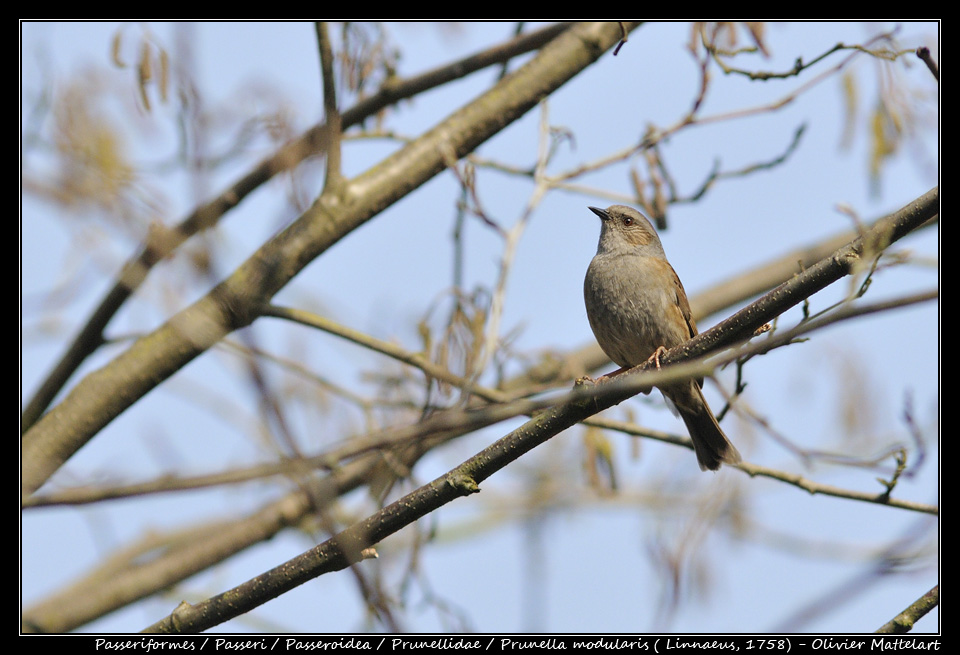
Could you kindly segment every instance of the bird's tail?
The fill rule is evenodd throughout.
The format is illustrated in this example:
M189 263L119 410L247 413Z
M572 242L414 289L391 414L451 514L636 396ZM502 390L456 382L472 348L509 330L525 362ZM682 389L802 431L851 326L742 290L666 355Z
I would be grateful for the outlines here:
M692 381L689 386L690 391L682 393L671 393L671 398L687 428L693 443L699 466L703 470L716 470L720 468L721 463L735 464L741 461L741 455L724 433L706 402L699 385Z

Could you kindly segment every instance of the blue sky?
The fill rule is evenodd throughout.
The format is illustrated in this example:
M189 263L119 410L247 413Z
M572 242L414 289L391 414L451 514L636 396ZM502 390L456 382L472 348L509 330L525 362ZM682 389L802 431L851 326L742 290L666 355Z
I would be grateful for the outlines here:
M620 480L619 494L600 497L586 482L581 463L583 432L569 430L484 483L481 495L458 500L430 517L438 538L421 554L421 577L406 600L403 622L409 631L443 631L463 625L480 632L764 632L783 628L827 633L873 631L938 582L936 518L847 500L809 495L794 487L729 470L701 475L689 451L644 440L637 455L629 437L610 433ZM671 206L662 244L691 297L715 283L850 227L849 210L867 222L898 208L939 183L938 87L915 56L889 66L860 55L847 69L860 98L850 146L843 147L845 110L840 76L830 76L777 111L691 127L672 136L660 149L683 193L697 188L717 160L725 171L772 159L784 152L799 124L807 125L798 150L780 167L717 183L698 203ZM843 323L750 363L744 401L796 444L866 457L910 438L902 417L906 397L928 442L924 467L896 487L898 498L939 504L939 303ZM427 183L324 254L276 297L279 304L303 307L416 351L416 322L446 297L451 283L457 181L446 173ZM221 349L204 356L139 402L78 453L53 481L65 485L122 473L134 480L171 472L199 474L257 461L271 450L258 430L255 403L235 355ZM523 167L534 163L541 114L574 134L550 166L553 174L635 144L650 124L668 126L687 109L698 88L697 66L685 49L688 23L652 23L635 30L616 58L608 54L537 108L479 149L478 155ZM119 227L89 212L77 220L29 193L21 196L22 399L27 399L134 248L143 223ZM582 281L600 229L586 206L611 204L602 195L557 189L547 194L530 217L508 279L501 333L515 335L510 348L527 353L573 350L592 341L582 302ZM314 27L309 23L202 23L185 30L206 109L224 121L282 108L295 131L311 126L322 114ZM22 514L22 597L26 606L145 531L225 518L257 508L282 490L253 483L214 492L171 494L73 509L36 509ZM111 66L109 52L117 23L23 23L22 110L29 117L42 88L61 92L91 68L99 71L108 110L124 112L135 99L134 73ZM131 157L142 167L142 193L162 220L172 223L272 151L264 136L255 140L242 160L194 180L164 171L177 139L174 105L158 103L151 113L121 124ZM354 579L342 573L325 576L217 629L227 631L298 630L337 632L367 629ZM315 163L307 171L273 181L246 200L215 234L214 279L221 279L298 212L289 197L312 199L323 180ZM168 597L148 599L82 629L134 632L165 615L183 598L195 601L225 590L303 551L313 543L309 534L289 532L187 582ZM393 366L382 357L299 327L261 319L252 331L260 345L360 393L373 393L367 373ZM412 75L506 39L512 23L390 24L387 31L403 53L398 74ZM845 488L878 492L877 471L819 463L808 467L748 420L729 417L723 425L747 460ZM209 289L210 282L188 278L189 263L182 256L161 266L107 332L112 336L143 332ZM770 59L755 56L742 65L784 71L801 55L807 62L837 42L860 43L894 24L805 23L769 25ZM869 140L865 126L881 83L909 90L908 101L926 120L883 169L879 185L868 182ZM938 287L938 230L935 225L895 246L911 263L880 271L864 301L873 302ZM402 136L417 136L490 85L497 71L486 70L391 108L385 124ZM843 51L802 77L756 84L714 71L703 116L773 104L849 55ZM477 183L486 210L506 227L515 225L533 193L529 181L481 168ZM466 223L465 289L494 285L504 242L477 220ZM517 425L509 421L450 445L416 467L415 478L423 483L451 468ZM361 421L350 408L327 413L300 409L293 424L306 449L319 447ZM702 535L693 528L710 500L743 493L746 522L738 532L722 521ZM685 594L673 614L662 613L663 565L650 552L681 554L686 562ZM683 434L683 426L651 396L611 409L613 418L630 411L645 426ZM925 554L909 571L870 579L871 555L902 539L904 552ZM398 145L384 138L345 144L344 174L357 175ZM413 530L407 529L382 543L380 560L363 564L399 579ZM567 503L529 511L531 470L547 472ZM907 22L896 33L902 49L927 45L938 57L938 25ZM612 193L631 194L626 164L576 181ZM849 289L843 281L811 298L813 312L841 299ZM148 24L151 35L173 52L178 31L170 24ZM344 512L362 519L372 507L357 493L344 500ZM49 169L50 159L33 149L25 159L25 175ZM130 60L145 26L130 23L122 31ZM210 123L210 151L229 146L220 124ZM83 373L104 364L124 346L117 344L91 359ZM917 625L917 631L938 631L937 610ZM208 408L221 401L234 408L230 422ZM680 512L666 500L685 493L691 503ZM47 300L52 288L66 289L66 300ZM788 326L801 318L796 308L780 318ZM706 329L730 312L700 321ZM706 396L716 408L721 398L710 388ZM718 376L729 392L732 371Z

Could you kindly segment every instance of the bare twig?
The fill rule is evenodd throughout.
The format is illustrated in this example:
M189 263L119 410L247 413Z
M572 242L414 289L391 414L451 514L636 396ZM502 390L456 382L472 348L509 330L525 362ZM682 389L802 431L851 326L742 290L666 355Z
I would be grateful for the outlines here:
M336 195L343 183L341 168L341 146L342 118L337 105L336 84L334 69L334 58L327 23L318 20L315 24L320 55L324 110L324 116L327 128L326 155L326 176L324 188Z
M701 30L703 46L721 68L725 74L737 74L742 75L752 80L784 79L800 75L805 70L826 59L831 55L839 51L850 50L865 53L871 56L889 60L894 60L898 57L910 51L894 51L884 48L872 48L871 44L881 41L889 41L895 32L879 34L864 44L857 44L849 45L840 42L805 63L802 58L798 58L791 69L781 72L759 71L749 71L732 67L724 61L723 56L728 54L717 49L714 43L707 41L705 30Z
M747 462L743 462L733 466L753 477L760 476L785 482L804 490L812 495L818 494L882 505L939 516L939 506L891 498L888 493L865 493L821 483L805 478L800 475L777 470Z
M926 65L937 81L939 82L939 69L937 64L933 59L928 47L921 47L917 49L916 54Z
M619 53L620 49L625 45L628 40L628 33L624 26L622 22L619 23L621 30L621 37L620 41L616 46L612 53L614 57Z

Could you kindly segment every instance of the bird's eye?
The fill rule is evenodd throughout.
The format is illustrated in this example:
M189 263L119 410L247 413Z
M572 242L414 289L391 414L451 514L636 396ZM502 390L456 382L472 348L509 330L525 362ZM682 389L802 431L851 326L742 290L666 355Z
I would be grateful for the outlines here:
M628 216L627 216L623 218L623 223L625 226L629 226L633 224L633 222L634 222L632 218Z

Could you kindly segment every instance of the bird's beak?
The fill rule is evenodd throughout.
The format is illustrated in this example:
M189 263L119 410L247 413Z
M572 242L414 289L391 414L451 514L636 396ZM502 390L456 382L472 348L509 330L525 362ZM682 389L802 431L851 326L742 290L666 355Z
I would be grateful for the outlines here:
M610 217L607 211L599 208L590 206L589 209L594 213L602 220L606 221L610 219Z

